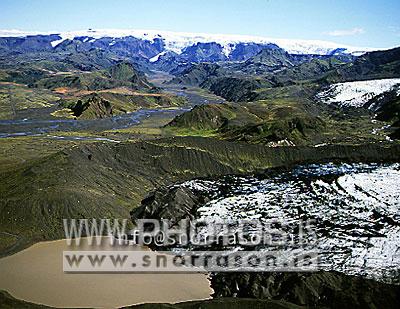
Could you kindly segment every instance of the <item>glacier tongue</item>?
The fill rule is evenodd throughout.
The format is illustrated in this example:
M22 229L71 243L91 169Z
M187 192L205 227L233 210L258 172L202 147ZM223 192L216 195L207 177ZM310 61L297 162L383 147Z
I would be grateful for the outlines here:
M381 79L361 81L356 81L333 84L326 90L318 94L317 97L327 104L336 104L342 107L361 107L371 99L385 92L391 90L393 86L400 85L400 78L395 78L391 79Z
M400 267L400 227L397 222L400 212L400 190L398 184L400 180L400 164L336 164L330 163L299 166L290 171L281 171L261 179L257 177L227 177L215 180L213 184L198 179L182 185L212 193L209 201L196 210L200 222L205 221L210 223L209 227L222 222L261 222L264 232L269 231L273 222L280 223L273 228L275 232L293 236L286 239L295 239L299 220L303 222L311 218L316 238L314 252L318 252L320 269L333 270L353 275L359 275L390 282L398 282L396 273ZM261 245L256 250L282 251L283 246L269 243L265 246ZM287 248L291 248L291 241L285 243ZM239 243L236 248L244 249ZM236 224L236 232L241 227ZM204 234L211 234L205 229Z

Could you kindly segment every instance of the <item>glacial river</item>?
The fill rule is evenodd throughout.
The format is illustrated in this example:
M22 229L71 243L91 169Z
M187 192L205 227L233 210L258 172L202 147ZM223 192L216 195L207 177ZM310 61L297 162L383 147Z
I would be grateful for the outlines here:
M28 110L22 111L20 116L15 119L0 120L0 138L5 138L23 136L47 136L52 138L52 133L59 132L86 132L88 131L99 132L107 130L116 130L131 127L139 124L145 119L151 117L159 117L172 119L176 116L188 111L196 105L213 103L218 104L225 100L214 95L199 93L199 89L181 89L179 86L169 85L164 87L167 92L187 99L187 105L178 107L163 108L155 109L139 109L136 111L107 118L88 120L62 119L51 116L49 111L45 109L33 109L30 114ZM74 136L67 135L64 139L74 139ZM79 139L94 139L79 136ZM55 111L54 106L51 110Z

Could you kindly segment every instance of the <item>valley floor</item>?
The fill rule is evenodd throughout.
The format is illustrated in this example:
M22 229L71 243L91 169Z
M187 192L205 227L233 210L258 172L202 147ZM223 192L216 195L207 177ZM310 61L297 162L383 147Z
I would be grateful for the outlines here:
M287 168L298 164L330 162L397 162L400 155L400 143L388 140L381 127L386 123L371 121L370 115L352 111L330 118L326 116L330 111L318 112L310 119L295 101L277 100L271 105L269 100L247 103L240 107L199 88L168 85L165 91L172 95L184 97L187 101L183 106L158 107L98 120L73 120L64 115L54 116L55 105L20 110L12 120L0 120L0 197L0 249L2 274L9 273L0 288L19 298L55 306L73 306L79 303L63 303L41 298L44 294L36 289L30 291L13 289L12 280L38 284L37 289L43 288L28 270L18 277L18 271L31 257L27 253L37 254L33 262L40 261L40 256L52 257L55 252L34 251L38 248L46 248L44 241L63 239L62 218L130 218L130 211L138 207L147 194L161 187L196 178L261 173L273 167ZM138 282L137 277L111 278L107 283L115 288L121 286L130 287L120 293L130 296L109 305L120 306L147 301L168 302L207 298L210 294L208 282L204 277L186 278L179 281L191 287L186 294L175 294L176 289L169 290L172 277L141 278ZM6 307L19 306L28 308L37 306L17 301L7 294L1 293L0 304ZM253 300L227 300L228 306L253 305ZM280 134L291 134L298 144L280 143ZM164 297L151 298L153 291L150 286L155 280ZM297 308L296 304L268 302L268 306L280 308ZM207 127L207 119L224 119L215 127ZM316 130L307 125L319 123L319 117L325 124ZM151 81L156 84L165 81L166 76L158 76ZM216 300L204 304L212 308L220 305ZM201 105L188 114L175 118L196 105ZM68 284L89 284L76 278ZM141 293L128 295L137 285ZM98 302L81 303L85 306L98 306ZM281 122L281 115L286 115L289 120ZM312 138L308 137L308 129L312 131ZM19 263L6 264L14 259ZM102 289L110 291L107 284ZM264 125L272 122L272 127ZM173 119L177 125L170 124ZM293 122L296 128L292 131Z

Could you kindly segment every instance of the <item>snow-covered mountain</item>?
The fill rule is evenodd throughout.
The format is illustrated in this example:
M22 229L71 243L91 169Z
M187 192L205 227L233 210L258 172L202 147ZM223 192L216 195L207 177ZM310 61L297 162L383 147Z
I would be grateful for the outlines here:
M55 31L51 32L40 32L34 31L28 32L16 30L0 30L0 37L22 37L30 35L43 35L58 34L60 37L51 42L51 46L55 47L67 39L71 40L78 37L85 37L93 42L102 38L111 38L118 39L131 36L139 39L153 41L160 38L164 43L165 50L180 54L186 48L201 43L211 43L213 42L222 46L223 53L227 58L239 43L253 43L265 45L273 43L293 54L310 54L327 55L337 53L349 53L354 55L358 55L377 49L350 46L327 41L313 40L298 40L270 38L254 36L193 33L178 32L151 30L115 29L91 29L77 31L59 32ZM109 44L113 44L112 40Z

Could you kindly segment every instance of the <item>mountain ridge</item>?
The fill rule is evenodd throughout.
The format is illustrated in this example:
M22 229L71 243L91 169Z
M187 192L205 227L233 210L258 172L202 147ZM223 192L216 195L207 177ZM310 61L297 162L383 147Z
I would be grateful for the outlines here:
M276 44L291 54L315 54L326 55L338 53L349 53L355 55L359 55L369 51L378 50L382 48L355 47L328 41L318 40L285 39L246 35L218 34L193 33L151 30L122 29L90 29L84 30L60 32L56 31L44 32L38 31L0 30L0 37L23 37L37 35L59 35L51 43L53 47L68 39L87 37L91 40L96 40L102 38L121 38L132 37L144 40L153 41L157 39L163 40L165 44L165 50L173 51L179 54L186 48L194 45L198 43L210 43L214 42L221 45L225 55L229 56L238 44L243 43L249 44L254 43L265 45L271 44Z

